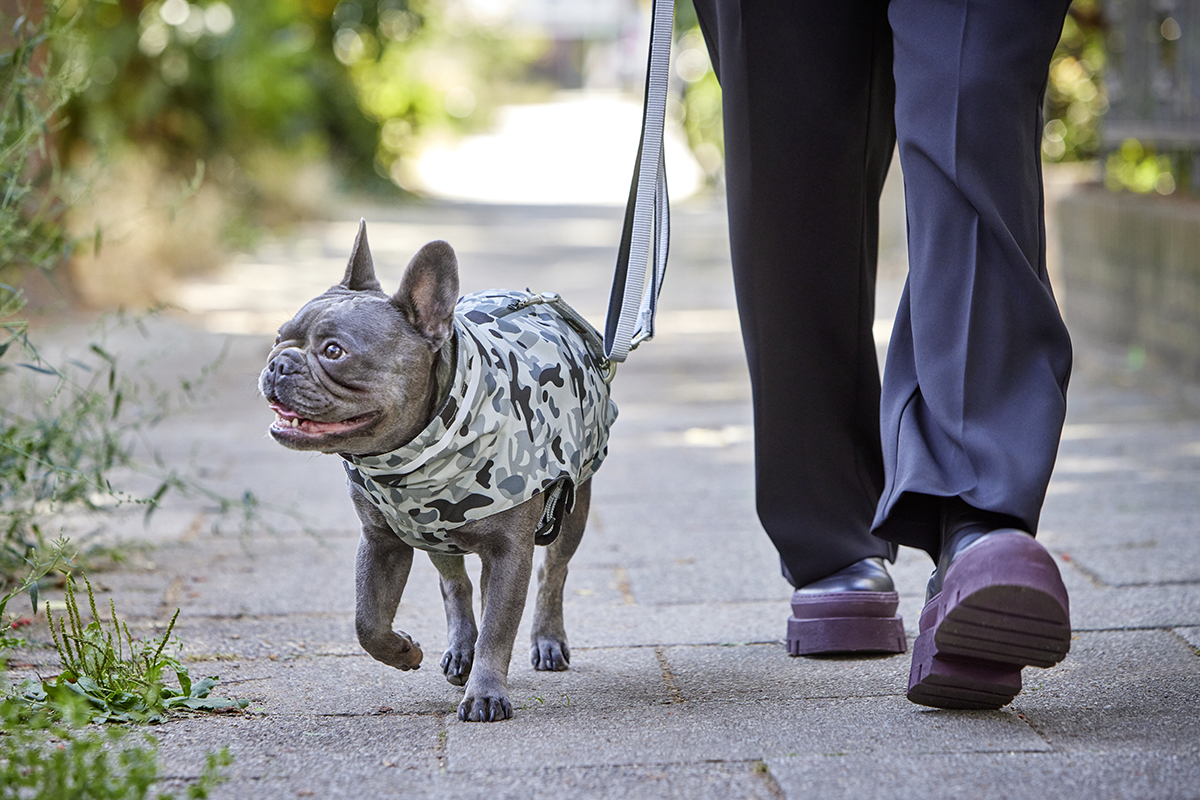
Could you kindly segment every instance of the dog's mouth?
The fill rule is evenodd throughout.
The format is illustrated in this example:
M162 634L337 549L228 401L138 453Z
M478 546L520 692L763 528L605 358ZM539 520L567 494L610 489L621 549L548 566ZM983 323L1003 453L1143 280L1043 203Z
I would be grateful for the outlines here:
M339 421L325 422L304 418L296 412L278 403L271 403L270 406L277 416L270 429L273 436L289 438L310 438L349 434L367 427L375 421L380 412L374 411Z

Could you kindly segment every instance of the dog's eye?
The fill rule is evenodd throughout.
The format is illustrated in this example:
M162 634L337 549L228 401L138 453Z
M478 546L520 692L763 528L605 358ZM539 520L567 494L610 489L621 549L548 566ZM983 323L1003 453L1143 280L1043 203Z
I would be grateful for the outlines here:
M282 334L277 334L277 336L275 340L275 345L277 345L281 343L282 339Z
M343 349L336 343L329 343L324 348L323 353L326 358L330 360L336 360L340 358L344 355Z

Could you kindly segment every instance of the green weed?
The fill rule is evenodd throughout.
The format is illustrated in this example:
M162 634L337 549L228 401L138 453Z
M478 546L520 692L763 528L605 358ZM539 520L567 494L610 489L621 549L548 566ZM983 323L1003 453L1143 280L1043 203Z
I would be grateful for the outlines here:
M173 629L179 614L178 609L162 636L135 641L126 623L118 618L114 605L110 599L111 618L107 627L100 621L90 580L84 577L91 618L85 625L77 601L75 579L68 574L65 598L66 615L56 618L48 612L51 633L63 667L61 675L25 688L23 695L34 708L59 706L73 694L87 703L93 722L160 722L169 711L231 711L245 708L249 701L214 697L209 694L219 679L214 675L193 683L188 669L178 660L178 641L174 643L175 654L167 651ZM164 681L172 673L178 682L177 688Z
M135 736L126 726L102 730L87 723L103 721L152 721L175 709L219 710L245 707L245 702L208 697L216 677L194 684L175 656L166 652L171 630L149 641L135 641L113 610L110 630L105 630L96 619L94 594L88 584L88 603L94 620L84 626L71 578L67 582L66 620L59 618L54 637L65 672L41 684L29 682L18 691L7 690L0 700L0 800L142 800L160 778L156 742L150 735ZM28 594L36 614L39 602L37 586L51 571L71 569L64 555L68 543L61 539L38 561L31 561L23 581L0 597L0 627L10 631L6 614L8 602L19 594ZM222 779L220 769L232 762L227 750L206 754L206 763L199 780L186 787L186 798L205 798ZM19 637L0 635L0 669L7 651L24 643ZM180 689L163 684L162 677L169 670L175 673ZM172 800L173 794L157 793L158 800Z
M30 715L29 707L14 698L0 703L0 719L3 723L3 732L0 736L0 800L143 800L160 777L156 741L149 735L138 736L123 728L84 728L87 712L72 714L70 719L44 711ZM228 750L209 754L199 780L187 787L185 797L197 799L207 798L212 789L223 780L220 770L232 762ZM157 800L172 800L174 795L156 792Z
M28 570L23 580L0 598L0 672L5 668L5 658L8 651L25 643L23 638L10 633L14 628L9 622L6 612L9 601L20 594L27 594L31 602L33 611L36 615L39 601L39 584L45 576L60 568L66 563L64 552L66 541L59 538L49 550L36 554L39 558L27 558Z

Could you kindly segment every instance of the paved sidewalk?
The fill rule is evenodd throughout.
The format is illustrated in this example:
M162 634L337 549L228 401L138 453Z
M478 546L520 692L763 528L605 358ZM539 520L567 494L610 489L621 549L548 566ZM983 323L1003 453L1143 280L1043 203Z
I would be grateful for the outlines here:
M446 638L435 570L419 553L396 622L424 645L427 663L417 673L399 673L366 657L353 637L353 563L357 529L338 459L288 452L264 435L271 418L254 384L273 337L259 332L234 336L211 403L158 431L167 457L194 461L226 492L246 488L301 511L321 537L290 530L247 538L210 532L210 516L201 504L166 509L153 527L125 532L156 544L145 564L99 575L118 607L149 627L183 608L177 631L195 674L220 674L219 692L251 700L245 716L178 719L157 728L166 775L181 779L198 775L204 751L228 745L236 759L217 797L660 798L1200 797L1200 398L1194 390L1131 371L1108 351L1080 342L1064 439L1040 538L1056 555L1072 597L1073 652L1057 669L1025 671L1025 690L1010 707L994 712L935 712L904 699L910 657L790 658L782 642L790 592L753 511L749 392L733 308L723 210L710 200L675 207L671 265L664 291L660 335L621 367L614 386L620 413L607 460L595 483L592 518L567 584L566 616L573 657L568 673L534 673L527 662L528 618L519 635L509 682L516 718L500 724L463 724L453 715L462 691L446 683L436 666ZM178 346L187 366L219 350L225 337L199 329L267 331L341 276L358 213L365 215L384 285L394 285L413 250L429 238L447 238L459 251L464 292L500 286L558 291L596 322L603 315L620 209L447 206L354 209L344 222L312 226L182 293L192 319L156 325L156 346ZM911 643L931 563L925 555L905 550L894 570ZM899 294L899 271L885 264L879 311L883 329Z

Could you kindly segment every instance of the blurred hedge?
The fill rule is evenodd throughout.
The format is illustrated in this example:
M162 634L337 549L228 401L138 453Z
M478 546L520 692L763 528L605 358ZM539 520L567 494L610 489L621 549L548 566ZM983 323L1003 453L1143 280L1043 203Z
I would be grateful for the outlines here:
M66 0L60 13L79 16L76 35L60 43L63 60L88 76L88 87L68 104L59 149L70 160L82 144L100 151L125 143L157 149L174 168L190 176L197 161L228 155L236 160L263 146L332 160L349 181L360 184L372 180L380 125L361 110L349 71L334 52L334 12L359 3L334 3L329 0L257 0L230 5L222 0L194 4L180 0ZM405 7L397 0L366 1L371 10ZM422 16L411 14L413 37L420 36Z

